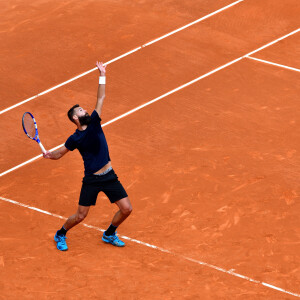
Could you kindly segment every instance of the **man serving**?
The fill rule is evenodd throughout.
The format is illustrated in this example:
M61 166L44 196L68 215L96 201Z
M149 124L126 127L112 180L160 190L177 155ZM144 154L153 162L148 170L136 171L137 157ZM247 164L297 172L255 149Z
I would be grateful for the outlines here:
M115 203L119 207L119 211L115 214L110 225L107 230L103 233L102 240L115 246L122 247L126 244L118 238L116 234L117 227L130 215L132 208L130 201L126 192L119 180L112 167L107 143L101 125L101 113L105 97L106 67L101 62L97 62L96 65L100 72L99 83L96 106L91 115L85 110L77 104L72 107L68 112L68 117L77 127L76 131L67 140L64 146L52 152L48 151L43 155L46 158L56 160L64 156L68 151L72 151L78 149L84 161L85 175L83 179L78 208L76 213L69 217L61 229L57 231L54 237L58 250L64 251L68 249L66 242L66 235L67 231L84 220L88 213L91 205L95 205L97 198L99 192L104 192L109 199L111 203Z

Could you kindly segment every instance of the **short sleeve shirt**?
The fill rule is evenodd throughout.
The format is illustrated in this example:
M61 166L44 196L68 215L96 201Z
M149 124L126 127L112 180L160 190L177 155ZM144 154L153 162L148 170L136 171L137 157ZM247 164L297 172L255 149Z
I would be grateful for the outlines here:
M90 175L94 173L99 170L109 162L110 160L109 152L107 143L101 124L101 119L95 109L91 115L91 121L85 130L81 131L77 129L74 134L69 137L65 143L66 148L71 151L78 149L83 159L84 163L85 171L85 175Z

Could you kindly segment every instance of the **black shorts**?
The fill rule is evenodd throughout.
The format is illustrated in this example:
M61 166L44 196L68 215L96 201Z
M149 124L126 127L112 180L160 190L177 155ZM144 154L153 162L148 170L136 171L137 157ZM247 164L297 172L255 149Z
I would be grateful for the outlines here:
M113 203L119 200L128 196L126 192L114 171L113 169L104 175L93 175L95 174L85 176L82 181L82 185L79 202L79 205L88 206L95 205L99 192L104 192L109 199L111 203Z

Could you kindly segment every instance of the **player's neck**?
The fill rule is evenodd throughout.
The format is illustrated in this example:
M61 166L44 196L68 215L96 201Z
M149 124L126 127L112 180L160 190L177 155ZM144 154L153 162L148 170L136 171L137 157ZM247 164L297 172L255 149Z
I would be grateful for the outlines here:
M79 131L83 131L86 130L87 126L88 125L82 125L78 124L77 126Z

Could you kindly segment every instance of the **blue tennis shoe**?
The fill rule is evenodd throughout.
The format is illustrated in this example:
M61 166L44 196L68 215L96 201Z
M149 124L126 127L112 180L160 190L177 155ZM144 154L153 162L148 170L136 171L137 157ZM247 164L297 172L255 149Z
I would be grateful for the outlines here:
M57 232L54 237L54 240L57 244L57 249L61 251L65 251L69 249L68 248L65 239L66 241L67 237L63 235L57 235Z
M104 231L102 238L103 241L107 243L109 243L115 246L120 247L124 247L125 245L125 243L118 238L115 232L113 235L107 236L106 236Z

